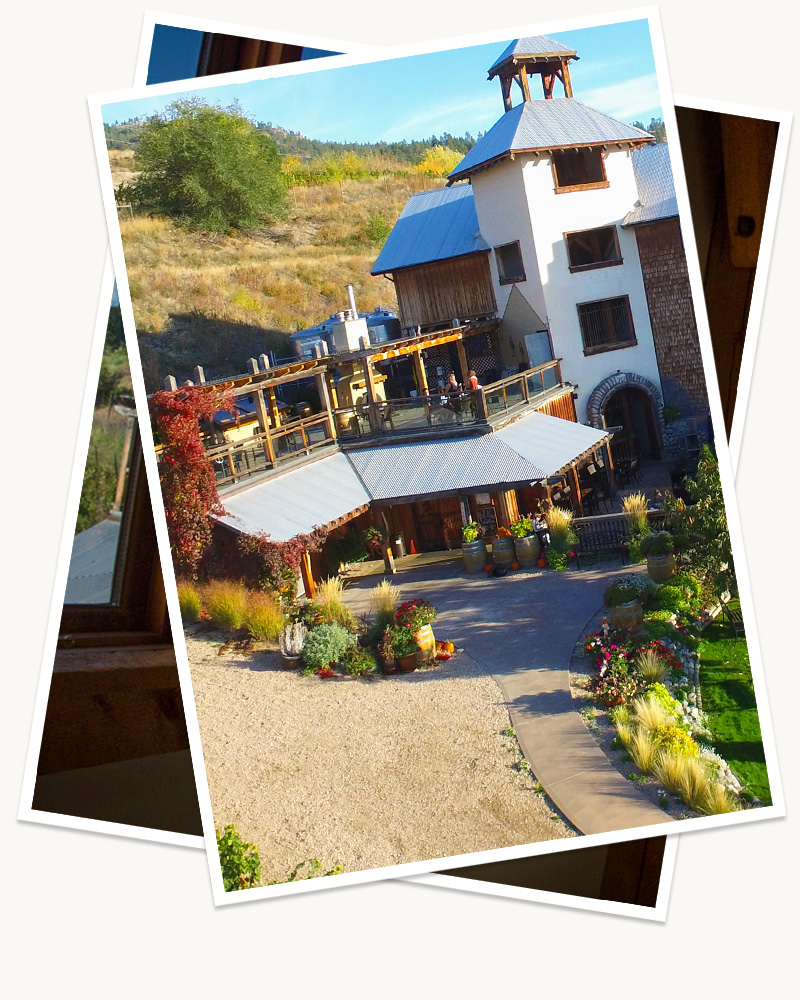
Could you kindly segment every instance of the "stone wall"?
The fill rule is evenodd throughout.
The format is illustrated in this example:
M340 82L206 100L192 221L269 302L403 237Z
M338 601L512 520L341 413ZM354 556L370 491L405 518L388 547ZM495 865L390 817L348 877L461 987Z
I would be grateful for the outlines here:
M663 392L663 406L668 409L664 438L665 450L670 458L686 453L685 432L707 438L706 419L709 413L707 390L684 249L678 219L672 219L639 226L635 229Z

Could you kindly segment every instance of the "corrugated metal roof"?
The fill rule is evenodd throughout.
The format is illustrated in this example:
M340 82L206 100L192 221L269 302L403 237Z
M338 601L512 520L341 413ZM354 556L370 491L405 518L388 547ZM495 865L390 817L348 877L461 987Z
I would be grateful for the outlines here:
M545 473L513 450L495 434L476 437L417 442L356 450L346 453L373 499L388 499L437 493L467 491L496 484L539 480Z
M539 35L513 40L509 45L492 65L489 71L490 78L494 75L493 71L512 56L539 55L568 55L576 57L576 52L549 36Z
M368 503L370 498L344 454L338 453L267 480L224 499L223 503L228 513L221 521L240 531L251 533L266 532L273 540L284 541L335 520Z
M472 188L467 184L418 193L410 198L381 251L371 271L373 275L489 249L488 245L480 235Z
M598 446L608 435L607 431L558 418L534 411L497 432L495 436L533 465L543 470L540 479L555 474L570 464L573 460L587 451Z
M624 217L623 225L634 225L679 216L678 207L671 165L668 143L664 142L650 145L634 151L632 161L638 192L638 202L635 208Z
M449 181L462 179L483 165L516 151L558 148L646 139L653 140L647 132L612 118L571 98L555 98L524 102L502 116L449 175Z

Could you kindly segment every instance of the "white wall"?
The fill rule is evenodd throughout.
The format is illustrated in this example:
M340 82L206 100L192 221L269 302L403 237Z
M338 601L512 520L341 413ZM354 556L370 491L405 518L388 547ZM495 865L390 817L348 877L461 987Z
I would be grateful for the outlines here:
M586 421L585 404L596 384L620 369L641 375L661 386L635 236L619 224L636 203L637 192L630 155L627 150L612 150L605 155L609 188L556 194L550 157L522 154L473 177L476 208L482 235L492 247L519 239L527 280L515 285L548 324L556 357L564 358L562 369L564 378L578 385L577 419ZM638 345L585 357L576 304L628 294ZM616 224L624 264L575 273L569 272L565 233ZM500 286L493 253L490 258L500 316L504 310L513 284Z

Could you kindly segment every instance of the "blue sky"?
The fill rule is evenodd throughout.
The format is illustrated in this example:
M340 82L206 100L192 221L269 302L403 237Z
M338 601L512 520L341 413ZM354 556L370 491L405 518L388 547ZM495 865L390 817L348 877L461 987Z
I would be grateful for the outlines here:
M102 109L103 121L111 123L160 111L174 99L200 93L208 102L228 105L237 99L252 120L266 121L314 139L359 142L423 139L446 131L456 136L488 130L503 112L499 81L487 81L487 71L509 42L501 42L316 72L303 75L215 87L104 105ZM640 120L646 124L662 114L647 20L641 20L553 33L553 37L578 52L579 60L570 65L575 98L623 121ZM514 104L519 103L519 89L514 87Z

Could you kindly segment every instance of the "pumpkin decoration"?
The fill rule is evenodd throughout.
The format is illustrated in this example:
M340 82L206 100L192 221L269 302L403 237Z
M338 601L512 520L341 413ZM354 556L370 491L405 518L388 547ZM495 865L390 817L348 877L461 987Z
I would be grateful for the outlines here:
M548 564L546 558L543 556L538 559L538 564L537 562L538 567L542 568L546 568Z
M519 570L520 566L518 562L515 561L510 564L510 569L513 571Z

